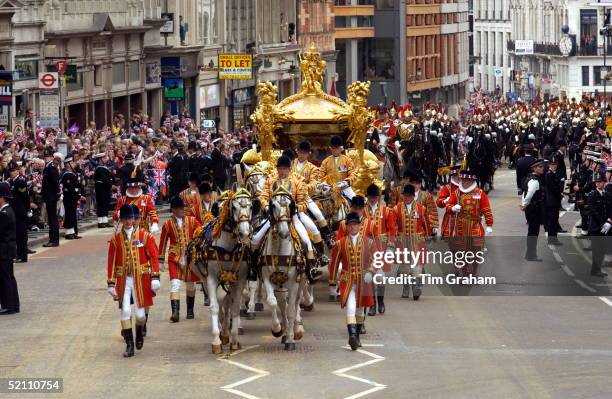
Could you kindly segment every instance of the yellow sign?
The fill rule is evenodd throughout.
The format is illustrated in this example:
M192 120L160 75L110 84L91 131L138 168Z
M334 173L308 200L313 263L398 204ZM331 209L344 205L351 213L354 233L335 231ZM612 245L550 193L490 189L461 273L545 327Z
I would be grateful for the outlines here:
M252 79L252 54L218 54L218 61L219 79Z

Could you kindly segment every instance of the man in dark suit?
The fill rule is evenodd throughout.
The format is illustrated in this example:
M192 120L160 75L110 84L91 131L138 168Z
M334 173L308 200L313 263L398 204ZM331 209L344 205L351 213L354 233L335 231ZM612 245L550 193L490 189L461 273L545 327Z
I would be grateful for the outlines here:
M62 172L61 179L63 198L63 202L65 213L64 221L65 235L65 239L78 239L82 238L78 234L77 211L79 201L83 199L82 195L83 191L82 186L77 173L75 171L76 164L71 155L70 155L65 158L64 163L65 168Z
M229 161L223 153L223 149L224 145L221 138L218 138L213 141L215 147L211 155L211 163L212 172L215 184L219 189L224 190L225 188L227 177L227 170Z
M544 181L545 197L545 225L548 236L548 244L559 246L563 244L558 240L557 235L559 231L559 211L561 207L562 193L564 184L557 174L558 165L555 156L549 160L548 166L548 170L545 175Z
M11 162L8 168L10 177L8 181L11 186L12 198L9 202L16 218L16 240L17 246L16 263L20 263L27 262L28 254L27 242L28 238L27 232L28 220L28 213L30 210L30 199L26 180L20 173L20 167L15 162Z
M184 151L184 146L181 144L174 144L172 157L169 161L166 169L169 180L169 197L171 198L180 194L181 191L188 187L188 179L189 161Z
M592 257L592 263L591 276L604 277L608 275L601 270L602 265L606 252L609 247L612 224L612 197L609 192L605 191L606 181L605 173L595 172L594 179L595 189L588 194L587 201L587 209L589 213L589 217L588 234L591 241Z
M0 305L0 315L16 314L20 312L20 307L17 283L14 276L13 265L13 260L16 254L16 220L15 215L9 204L8 200L12 198L11 188L8 183L2 182L0 185Z
M43 245L45 247L54 247L59 245L59 227L57 203L58 203L61 193L60 186L60 167L62 159L63 158L61 153L54 153L49 159L43 172L42 189L42 196L45 203L49 228L49 242Z

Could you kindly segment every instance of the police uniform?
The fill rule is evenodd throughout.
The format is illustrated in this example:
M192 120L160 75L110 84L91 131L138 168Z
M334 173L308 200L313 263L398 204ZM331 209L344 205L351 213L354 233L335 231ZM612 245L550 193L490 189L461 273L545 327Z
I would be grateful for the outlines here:
M543 177L531 172L526 179L523 186L523 193L522 204L528 224L527 245L525 259L532 261L541 261L537 256L537 239L539 235L540 227L544 221L545 192L543 182ZM545 161L541 159L536 161L531 165L532 171L535 167L544 166Z
M0 315L6 315L20 312L20 306L17 283L14 275L13 266L13 259L16 254L16 218L12 208L7 202L0 209L0 306ZM10 187L5 181L0 184L0 196L6 200L11 199L12 195Z
M112 190L113 178L112 173L106 164L98 164L95 168L94 173L96 208L96 212L98 220L98 227L100 228L111 227L108 220L108 214L110 206ZM105 156L105 153L95 155L97 159L101 158Z
M591 241L592 255L592 264L591 275L599 277L604 277L608 274L602 272L602 265L606 252L610 247L612 232L612 194L608 191L604 189L600 190L596 188L587 196L587 207L589 214L589 219L588 234ZM595 182L607 181L603 173L597 172L594 177Z
M47 247L55 246L59 246L59 231L58 210L57 206L61 195L60 178L59 168L53 159L52 161L48 162L43 171L42 190L42 196L44 200L47 215L49 230L49 242L43 245Z
M562 245L556 236L559 230L559 211L561 207L562 195L564 184L557 173L550 170L548 170L545 175L544 179L545 199L545 217L546 229L548 236L548 244L551 245Z
M9 202L14 212L16 220L16 243L17 247L16 262L27 262L28 254L28 245L27 247L28 236L27 231L30 207L30 199L26 180L22 175L18 175L13 178L10 178L8 181L11 186L12 196ZM15 163L13 166L9 165L9 172L13 170L18 170L18 167Z
M77 216L77 209L80 198L82 195L82 186L77 174L72 168L67 167L63 170L61 178L64 212L64 217L65 239L77 239L82 238L78 235ZM64 160L65 164L74 160L69 156Z

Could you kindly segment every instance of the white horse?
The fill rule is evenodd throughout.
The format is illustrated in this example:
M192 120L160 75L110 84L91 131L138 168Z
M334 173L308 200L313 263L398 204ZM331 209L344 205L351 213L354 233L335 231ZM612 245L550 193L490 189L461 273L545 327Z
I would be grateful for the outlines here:
M326 183L320 183L315 187L315 191L312 197L313 200L319 204L319 207L322 211L324 216L327 220L328 225L335 231L338 227L341 221L344 220L349 211L349 204L346 198L339 193L334 194L334 190L332 186Z
M272 327L272 334L277 337L283 335L284 350L296 350L295 340L299 340L303 335L304 331L301 319L299 303L302 290L307 281L304 271L306 260L302 252L300 239L291 230L292 213L295 205L289 193L280 191L272 195L269 208L271 226L266 238L262 253L263 266L262 272L267 298L267 303L272 309L273 322ZM280 310L280 321L277 315Z
M221 206L220 214L217 220L204 228L202 234L195 239L190 246L190 256L189 263L192 271L202 279L206 279L210 300L210 306L212 322L212 353L217 354L222 353L222 344L227 344L231 340L230 350L235 351L241 348L238 338L240 323L240 306L242 290L246 282L248 270L247 260L250 243L252 211L252 201L251 196L245 189L240 189L235 193L227 192ZM223 315L221 324L219 317L220 310L217 291L221 284L227 293L223 303ZM220 325L222 330L220 335Z

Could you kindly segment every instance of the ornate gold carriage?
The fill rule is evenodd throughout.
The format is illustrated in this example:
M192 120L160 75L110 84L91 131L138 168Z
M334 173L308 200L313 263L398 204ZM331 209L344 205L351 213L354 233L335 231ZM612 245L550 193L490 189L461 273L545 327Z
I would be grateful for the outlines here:
M251 119L255 126L255 131L261 150L261 158L265 161L272 162L274 157L273 149L295 148L300 141L307 139L312 143L314 149L324 149L328 147L331 136L336 135L343 137L346 147L353 147L348 153L363 177L359 182L366 186L374 181L382 187L382 183L376 176L382 167L374 155L365 149L367 131L375 118L375 112L367 107L367 99L370 89L370 82L355 82L347 87L347 102L324 92L322 88L323 76L327 64L312 45L307 51L303 52L300 58L300 68L302 75L301 89L298 93L277 103L278 88L270 82L261 82L257 84L256 93L259 98L259 104Z

